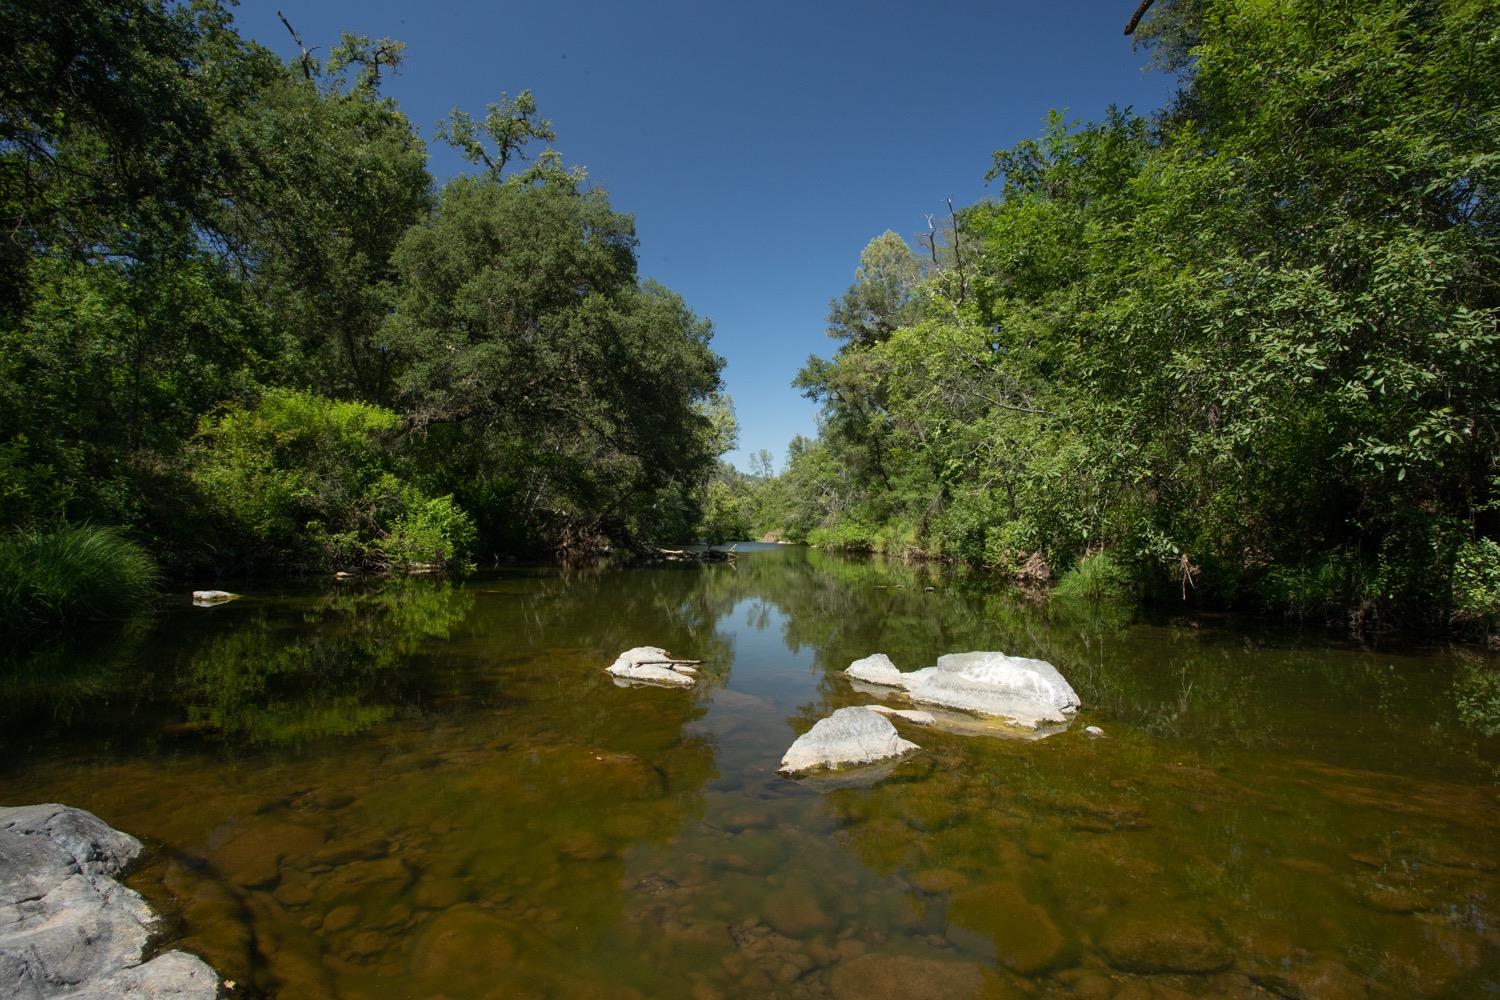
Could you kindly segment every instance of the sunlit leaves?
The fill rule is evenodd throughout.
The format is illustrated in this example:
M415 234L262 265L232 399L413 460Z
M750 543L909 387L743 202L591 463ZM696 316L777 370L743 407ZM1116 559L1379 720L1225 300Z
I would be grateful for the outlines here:
M1097 545L1117 547L1147 579L1170 577L1184 556L1209 568L1200 587L1243 600L1275 564L1354 566L1348 573L1293 576L1337 582L1337 601L1364 602L1377 613L1436 616L1458 536L1487 533L1500 445L1500 241L1495 150L1500 144L1500 9L1492 0L1307 4L1277 0L1163 0L1143 33L1166 64L1186 71L1179 100L1150 121L1117 111L1084 126L1053 113L1039 137L996 154L990 179L1001 181L1000 199L964 211L965 232L979 248L972 283L986 294L959 311L934 281L918 316L873 346L850 341L831 362L812 362L801 376L825 403L824 444L858 484L851 519L918 525L930 548L972 559L974 531L1032 540L1056 566Z

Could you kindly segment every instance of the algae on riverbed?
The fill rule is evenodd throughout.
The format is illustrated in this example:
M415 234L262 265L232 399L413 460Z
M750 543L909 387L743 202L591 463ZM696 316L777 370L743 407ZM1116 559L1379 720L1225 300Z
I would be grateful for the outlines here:
M851 560L784 547L742 554L737 566L687 566L581 574L521 568L456 584L406 582L391 590L249 595L210 620L172 615L136 645L102 653L108 670L94 687L67 680L71 701L48 710L45 679L23 671L0 711L0 801L67 801L147 840L151 859L130 882L177 922L179 941L241 984L236 995L293 996L915 997L941 984L944 997L977 995L1418 996L1500 989L1500 938L1492 922L1500 875L1496 740L1465 728L1445 694L1465 663L1443 650L1375 650L1226 619L1096 629L1066 622L943 569ZM1034 742L921 729L922 750L866 785L804 786L775 775L777 759L795 734L838 707L868 703L838 672L872 648L914 665L960 648L995 648L1050 659L1079 691L1085 708L1071 730ZM652 643L707 662L694 690L618 690L598 668L621 649ZM347 705L379 713L338 726ZM1087 722L1104 724L1112 739L1088 740Z

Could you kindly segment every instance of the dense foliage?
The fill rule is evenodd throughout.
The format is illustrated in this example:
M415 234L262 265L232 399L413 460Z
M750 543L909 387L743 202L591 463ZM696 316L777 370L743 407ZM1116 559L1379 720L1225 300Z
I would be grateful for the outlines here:
M235 407L205 420L202 432L190 454L191 476L202 491L206 507L221 519L220 547L241 564L261 555L277 565L398 568L459 562L473 541L474 524L449 496L430 497L398 475L396 459L387 443L401 423L393 411L358 402L340 402L311 394L269 389L254 408Z
M1500 382L1500 6L1490 0L1181 0L1159 3L1142 31L1162 65L1183 75L1178 99L1149 120L1120 109L1085 125L1054 115L1040 137L994 155L995 198L956 212L950 230L915 253L889 233L865 250L854 288L833 306L829 332L843 342L831 360L812 358L798 382L823 408L819 441L798 444L774 488L781 508L757 526L828 544L951 557L1016 572L1067 568L1101 550L1151 596L1276 608L1311 617L1352 612L1357 623L1497 623Z
M513 548L539 536L570 547L685 531L692 520L688 503L714 459L731 442L719 441L708 405L719 385L720 359L709 349L710 329L673 292L637 278L633 221L611 209L602 192L582 190L575 175L546 167L510 179L462 178L447 185L432 216L408 232L395 251L401 289L387 331L390 350L400 369L395 397L432 468L431 478L475 512L495 512L489 530L494 544Z
M62 6L18 0L0 6L0 399L0 528L47 531L84 523L118 526L155 553L169 570L388 567L591 542L630 542L685 530L696 515L695 499L724 444L714 419L722 360L709 349L710 327L669 290L638 280L633 222L549 149L528 164L528 144L555 138L529 93L494 104L482 122L458 112L438 132L477 162L478 173L434 186L422 137L380 86L401 61L401 44L354 35L286 63L238 35L221 0L84 0Z

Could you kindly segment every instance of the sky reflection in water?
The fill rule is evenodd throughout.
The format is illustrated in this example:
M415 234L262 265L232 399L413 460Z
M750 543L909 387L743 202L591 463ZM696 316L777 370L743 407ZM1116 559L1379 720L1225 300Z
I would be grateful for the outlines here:
M1089 613L1036 606L951 569L842 558L795 547L746 551L736 565L616 570L507 569L462 582L399 581L334 589L243 587L248 599L213 609L175 608L122 639L78 641L5 666L0 676L0 801L76 804L149 841L151 859L130 881L173 918L173 936L242 984L237 995L373 997L655 996L979 996L1492 995L1500 992L1500 933L1491 925L1500 878L1500 745L1454 708L1466 679L1496 666L1484 653L1416 648L1378 649L1236 619L1168 619L1118 626ZM793 737L834 708L868 702L838 672L855 658L883 650L906 670L965 649L997 649L1054 661L1086 705L1071 730L1036 743L902 728L925 749L874 783L781 780L773 769ZM706 661L695 691L618 689L601 670L623 649L645 643ZM1087 740L1085 724L1102 725L1110 739Z

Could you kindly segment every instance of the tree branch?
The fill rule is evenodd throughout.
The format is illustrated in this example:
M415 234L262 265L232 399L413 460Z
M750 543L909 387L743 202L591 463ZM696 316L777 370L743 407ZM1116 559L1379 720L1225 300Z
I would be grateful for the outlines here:
M951 197L945 200L949 209L953 233L953 242L956 266L959 278L959 306L963 305L966 298L967 289L960 243L959 221Z
M277 10L277 17L286 28L301 51L300 60L303 73L306 80L312 81L313 77L311 67L311 51L305 45L299 34L293 27L283 12Z
M1125 27L1124 32L1125 36L1132 36L1139 24L1141 20L1151 6L1154 0L1142 0Z

